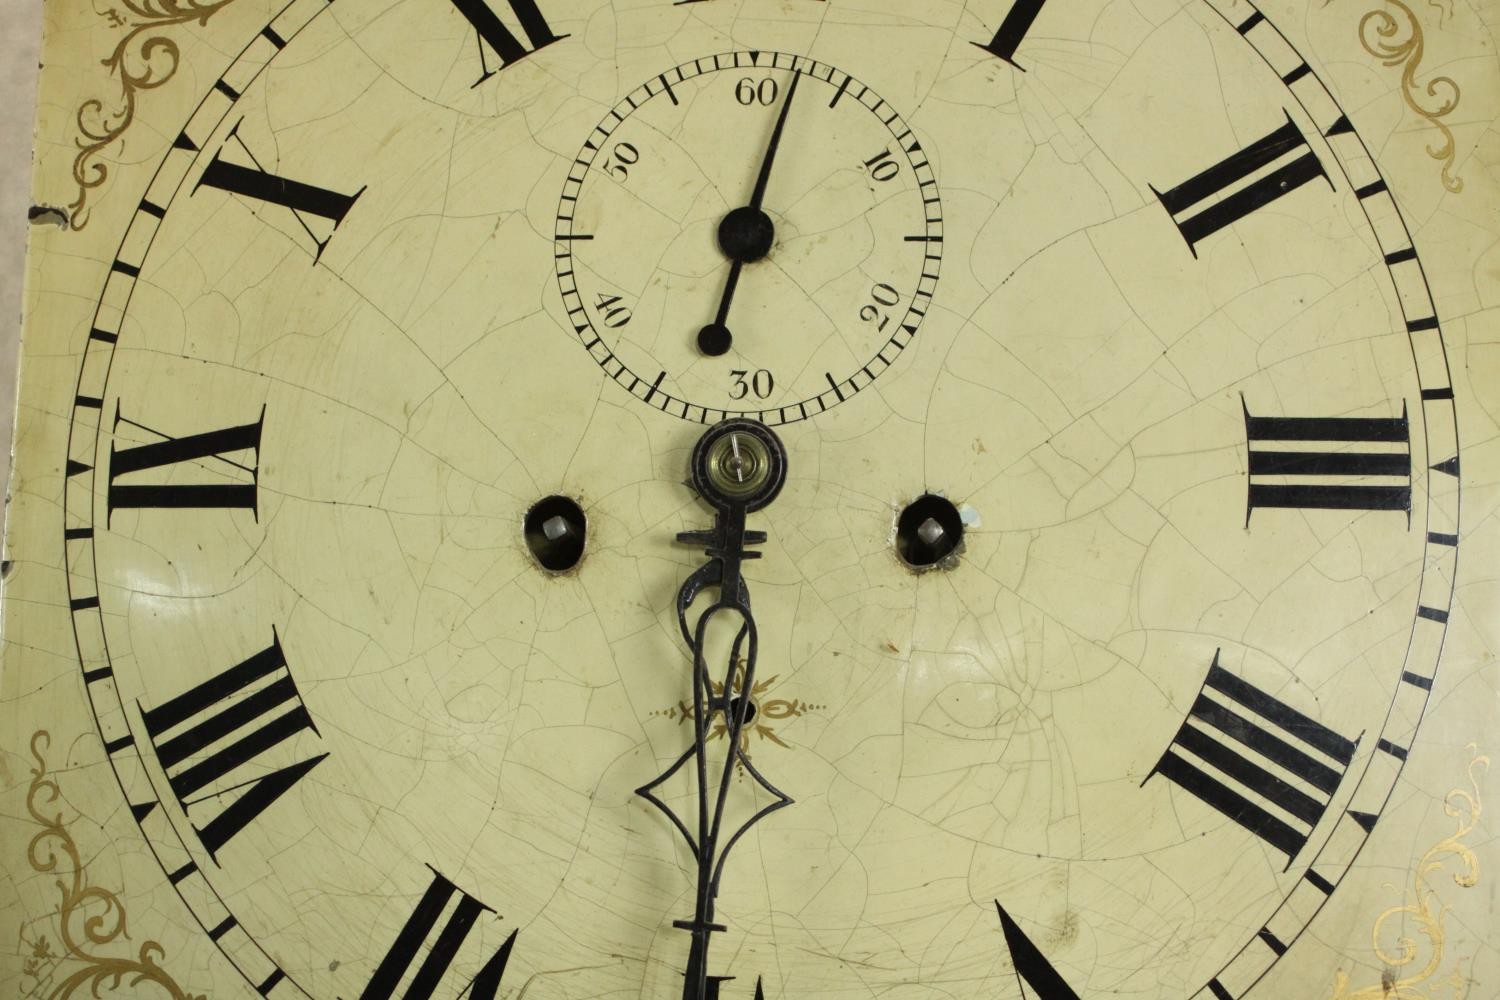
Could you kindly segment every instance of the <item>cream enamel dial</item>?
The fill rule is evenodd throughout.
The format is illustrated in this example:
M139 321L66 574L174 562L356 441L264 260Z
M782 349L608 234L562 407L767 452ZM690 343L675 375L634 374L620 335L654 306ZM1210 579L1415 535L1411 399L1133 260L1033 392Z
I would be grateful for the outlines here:
M1267 996L1264 979L1316 923L1382 824L1441 671L1460 535L1457 388L1419 249L1369 148L1314 68L1245 0L913 5L804 0L291 0L211 84L144 187L78 345L52 530L62 538L78 670L121 795L172 892L245 994L283 997L774 998L1233 998ZM743 516L758 650L752 687L715 693L751 707L737 745L721 710L696 749L725 768L725 824L746 831L723 861L701 987L689 972L690 923L704 883L691 848L700 813L691 768L670 769L695 744L694 667L675 602L707 559L701 533L725 517L694 492L688 462L707 425L742 416L770 426L786 451L786 482L774 501ZM964 544L929 573L897 555L902 511L920 497L953 508ZM566 573L543 569L528 546L527 512L548 496L575 501L588 542ZM724 217L749 204L775 229L753 256L725 249ZM733 332L721 351L697 337L710 322ZM637 793L665 772L660 810Z

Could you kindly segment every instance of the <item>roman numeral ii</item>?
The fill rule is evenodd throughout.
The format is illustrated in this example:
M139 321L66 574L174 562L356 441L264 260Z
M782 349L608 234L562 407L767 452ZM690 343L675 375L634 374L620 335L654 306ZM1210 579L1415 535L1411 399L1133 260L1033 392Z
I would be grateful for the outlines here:
M973 42L976 46L1006 62L1018 70L1026 71L1014 61L1016 50L1041 11L1045 0L1016 0L1013 4L993 38L987 43Z
M1328 181L1326 171L1288 114L1285 125L1165 192L1152 189L1179 229L1195 258L1197 243L1320 176ZM1241 184L1247 177L1279 161L1281 165L1246 184Z

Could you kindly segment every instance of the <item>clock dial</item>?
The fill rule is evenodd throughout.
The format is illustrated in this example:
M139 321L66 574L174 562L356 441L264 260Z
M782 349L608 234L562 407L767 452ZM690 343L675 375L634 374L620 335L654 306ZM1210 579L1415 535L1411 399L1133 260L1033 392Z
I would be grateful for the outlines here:
M812 418L870 386L910 345L935 294L942 247L941 202L922 143L894 109L867 85L831 66L785 53L744 51L717 54L665 70L629 94L589 133L565 183L558 218L557 276L571 322L590 355L634 396L668 413L705 423L745 414L772 425ZM753 199L752 176L762 152L756 122L778 106L786 107L784 133L777 133L782 164L768 189L763 232L747 254L736 250L732 210ZM790 79L808 81L795 118L790 114Z
M626 997L1248 997L1331 901L1385 814L1439 674L1459 540L1456 392L1426 274L1384 175L1320 77L1249 3L1014 3L916 12L846 4L555 0L294 0L264 25L195 107L146 185L78 342L60 508L76 654L99 738L162 878L246 986L272 997ZM944 554L916 573L896 539L911 527ZM533 555L567 534L567 560Z

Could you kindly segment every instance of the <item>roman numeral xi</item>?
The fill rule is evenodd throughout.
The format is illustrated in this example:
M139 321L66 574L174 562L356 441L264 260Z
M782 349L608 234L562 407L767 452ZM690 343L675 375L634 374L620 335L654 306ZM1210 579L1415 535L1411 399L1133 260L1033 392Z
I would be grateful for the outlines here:
M507 0L507 5L526 38L524 43L503 23L486 0L451 0L454 7L470 24L478 36L482 75L472 86L477 86L512 64L550 44L569 36L555 34L543 16L534 0ZM499 68L491 69L485 54L486 43L500 59Z
M1288 868L1324 814L1353 756L1357 744L1222 668L1217 649L1204 684L1170 746L1146 779L1161 775L1286 855Z
M1248 487L1246 525L1257 508L1269 508L1406 511L1411 510L1410 427L1404 402L1400 418L1254 417L1242 401L1248 445Z
M1246 147L1164 192L1151 188L1173 219L1195 258L1200 241L1319 177L1333 185L1322 165L1288 114L1285 124ZM1278 162L1276 168L1246 183L1251 176Z
M288 669L275 629L270 646L156 707L137 705L155 753L183 810L192 817L230 798L206 823L192 827L213 860L219 850L329 755L322 753L271 770L267 760L277 748L305 730L318 733Z

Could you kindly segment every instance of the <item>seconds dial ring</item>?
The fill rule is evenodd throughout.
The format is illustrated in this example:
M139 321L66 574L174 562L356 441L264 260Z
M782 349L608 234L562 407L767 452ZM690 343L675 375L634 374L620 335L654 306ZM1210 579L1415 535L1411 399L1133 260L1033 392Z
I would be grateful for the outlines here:
M787 53L753 50L706 56L661 72L627 95L590 131L570 169L560 199L555 236L556 271L567 322L596 363L633 396L664 412L702 424L747 417L772 426L809 419L856 395L895 363L915 337L937 287L943 240L942 208L934 172L921 141L896 110L866 84L826 63ZM753 255L739 250L727 223L749 214L775 229ZM795 81L804 85L795 110L790 107Z

